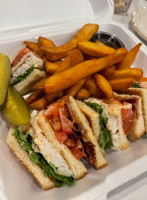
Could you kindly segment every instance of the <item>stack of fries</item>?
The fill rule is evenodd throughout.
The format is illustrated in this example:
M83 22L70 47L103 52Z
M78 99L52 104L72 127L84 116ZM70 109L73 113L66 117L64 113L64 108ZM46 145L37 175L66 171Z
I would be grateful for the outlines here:
M26 101L31 109L40 110L44 109L48 104L61 97L65 95L70 95L80 100L92 97L102 98L113 99L113 91L120 92L124 91L132 84L137 81L144 80L143 73L142 69L134 68L130 68L135 59L141 45L141 43L138 44L133 48L129 51L125 48L114 49L105 45L101 41L97 41L94 43L89 41L92 37L98 30L99 26L96 24L85 24L79 31L69 42L60 46L56 47L53 41L43 37L39 37L38 43L34 43L29 41L24 41L27 47L34 52L44 59L45 63L46 77L37 82L35 86L33 92Z

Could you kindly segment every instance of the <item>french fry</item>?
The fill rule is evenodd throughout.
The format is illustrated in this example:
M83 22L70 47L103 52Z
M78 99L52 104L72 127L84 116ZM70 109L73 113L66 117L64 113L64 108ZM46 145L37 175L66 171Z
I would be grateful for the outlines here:
M90 94L88 90L84 88L81 88L78 92L76 96L77 99L81 100L86 99L90 97Z
M102 42L100 40L96 40L95 43L96 44L104 46L108 46L106 45Z
M100 89L98 88L100 87L97 87L96 83L93 77L91 77L85 82L84 86L90 93L92 96L100 98L102 95L102 93Z
M48 61L54 61L52 62L60 60L63 58L67 57L73 50L74 48L75 50L75 46L70 46L72 47L68 48L65 49L61 47L40 47L41 54L45 56Z
M80 80L72 86L66 90L65 94L66 92L66 96L67 95L74 97L76 96L77 92L81 89L84 84L86 80L86 79L87 78L83 79Z
M34 90L44 90L45 81L49 78L47 77L45 77L43 78L36 83L33 87Z
M90 24L85 24L79 31L76 35L75 37L79 43L81 41L86 41L90 40L93 35L98 31L99 27L100 26L96 24L92 24L88 23Z
M73 50L69 55L68 55L57 69L54 74L61 72L71 67L84 61L82 54L78 49Z
M45 55L47 59L47 60L52 61L56 61L66 57L71 53L71 51L77 47L77 42L83 41L91 39L92 36L98 31L98 27L100 27L96 24L87 24L83 26L76 35L75 37L65 44L64 44L60 46L51 48L43 47L40 48L42 55Z
M101 70L100 73L102 75L107 79L110 79L111 77L115 72L115 65L111 66L111 67Z
M61 91L56 93L55 93L51 95L46 94L45 97L48 101L48 103L50 103L54 101L55 99L60 98L63 96L63 91Z
M44 96L44 91L42 90L37 90L33 92L32 92L30 96L26 99L26 103L29 105L36 101Z
M123 48L120 48L116 50L116 54L121 54L122 53L127 54L128 50L127 52L127 49L122 47Z
M109 78L110 80L113 79L129 78L133 78L136 79L141 78L143 74L143 70L142 69L134 68L129 68L131 69L127 69L115 70L115 71Z
M133 78L125 78L121 79L117 79L109 80L109 82L111 86L114 91L118 91L119 92L120 91L121 93L124 89L125 90L131 86L135 81L135 79Z
M47 73L52 74L56 71L59 66L61 65L62 61L51 62L47 61L45 63L45 69Z
M142 77L138 79L138 82L147 82L147 77Z
M77 47L81 52L87 55L88 55L99 58L99 57L103 57L108 55L115 54L116 50L110 47L106 46L99 45L89 41L85 41L81 42L78 42Z
M47 47L55 47L55 45L52 40L45 38L40 36L38 40L38 44L40 48L42 46Z
M45 109L48 104L48 102L46 98L44 97L42 97L42 98L36 101L29 105L29 107L33 110L38 110L39 111Z
M107 80L108 79L105 79L102 75L98 74L95 74L94 77L97 84L101 91L105 94L108 99L112 99L113 97L113 92L111 86Z
M32 51L39 55L39 48L38 43L27 41L22 42L25 44L26 44L27 47Z
M124 58L124 54L119 54L117 55L110 55L100 59L97 59L85 61L68 69L64 71L51 76L46 80L44 88L46 94L52 94L63 90L73 85L78 81L101 70L108 67L113 65L119 62Z
M126 55L124 59L124 60L117 64L117 69L125 69L130 68L135 59L138 52L142 44L140 43L138 44L129 51Z

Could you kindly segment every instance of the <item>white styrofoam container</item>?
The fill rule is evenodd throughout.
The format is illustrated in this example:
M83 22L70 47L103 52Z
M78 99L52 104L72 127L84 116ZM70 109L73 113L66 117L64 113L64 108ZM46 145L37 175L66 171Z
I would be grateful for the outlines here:
M27 40L36 41L39 35L47 37L54 41L56 45L63 44L73 37L81 26L89 22L100 24L100 30L109 32L117 35L124 43L128 50L140 42L134 35L121 24L111 21L111 19L113 12L113 5L112 0L69 0L53 0L55 1L47 0L37 1L33 0L19 1L18 0L8 1L3 0L0 7L0 12L3 20L0 21L0 27L2 27L0 33L0 52L7 54L12 59L14 56L23 45L22 41ZM7 200L45 200L49 199L54 200L58 199L63 200L70 199L81 200L106 199L108 193L119 186L135 178L147 170L147 144L146 146L147 137L142 138L131 144L130 148L123 151L117 151L109 152L106 154L109 165L101 170L96 170L92 167L86 164L89 174L81 180L77 181L74 186L69 188L65 186L58 189L56 188L45 192L40 187L24 166L20 163L9 149L6 143L6 138L9 126L0 115L0 199ZM143 44L133 65L135 67L142 68L144 72L147 77L147 70L146 66L147 60L147 53L146 48Z

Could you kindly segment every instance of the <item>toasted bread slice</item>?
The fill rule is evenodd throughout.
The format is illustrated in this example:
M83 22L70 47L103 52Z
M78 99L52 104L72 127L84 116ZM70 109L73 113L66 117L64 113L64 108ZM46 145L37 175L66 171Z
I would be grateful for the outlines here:
M62 144L61 145L57 139L56 139L54 130L52 128L50 124L47 120L43 113L36 118L38 124L42 130L42 132L46 137L48 140L52 145L62 156L67 163L69 167L73 173L74 176L77 180L80 179L85 176L88 172L84 165L81 161L76 159L72 154L68 147L66 145Z
M145 126L145 132L147 135L147 89L143 88L129 88L128 90L129 94L133 95L137 95L141 97L142 101L142 109L143 115Z
M81 132L81 136L85 142L90 142L92 145L94 149L94 158L95 156L94 162L90 163L91 164L97 169L103 168L104 166L108 165L107 161L104 156L97 141L96 137L92 131L92 130L89 125L89 123L85 116L80 110L78 105L74 99L73 97L69 96L68 99L68 107L70 111L74 117L75 120L77 124L79 129ZM89 162L88 158L87 161Z
M127 135L127 136L129 139L134 141L140 137L145 133L145 128L143 116L142 107L142 101L140 97L136 95L131 95L121 94L121 95L114 93L114 96L116 99L125 101L130 100L137 99L137 102L135 108L136 106L135 113L135 120L133 125L131 129Z
M19 84L14 85L14 88L22 95L24 95L32 91L33 87L34 84L40 79L44 77L45 77L45 71L41 71L38 69L34 69L25 79L18 83Z
M42 169L37 165L32 162L29 157L29 154L24 150L23 149L17 141L17 139L12 135L14 131L14 128L10 128L9 132L8 133L7 139L7 143L12 152L15 154L20 161L32 174L40 184L44 190L47 190L55 187L55 183L48 177L45 177Z

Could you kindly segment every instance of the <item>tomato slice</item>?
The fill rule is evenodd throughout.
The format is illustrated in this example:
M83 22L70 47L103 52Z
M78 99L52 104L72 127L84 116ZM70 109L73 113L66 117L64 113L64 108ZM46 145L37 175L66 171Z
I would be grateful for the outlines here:
M58 103L53 103L50 105L49 106L45 112L44 111L44 115L48 118L51 118L53 115L58 116L59 116L59 112L60 104Z
M68 137L66 133L62 132L55 132L55 135L57 139L61 144L68 139Z
M68 135L73 133L73 131L71 127L71 122L63 113L63 109L61 108L59 109L60 117L62 125L63 132L64 132Z
M70 149L72 154L73 154L75 158L79 160L83 157L83 153L76 147L71 147Z
M17 64L24 56L26 54L31 51L27 48L23 48L19 53L14 59L12 63L12 66L16 66Z
M128 134L133 125L134 121L134 114L132 109L132 105L130 103L124 102L121 104L124 105L124 106L121 111L122 113L122 117L123 125L124 133L127 134ZM125 105L127 105L126 109L125 106Z

